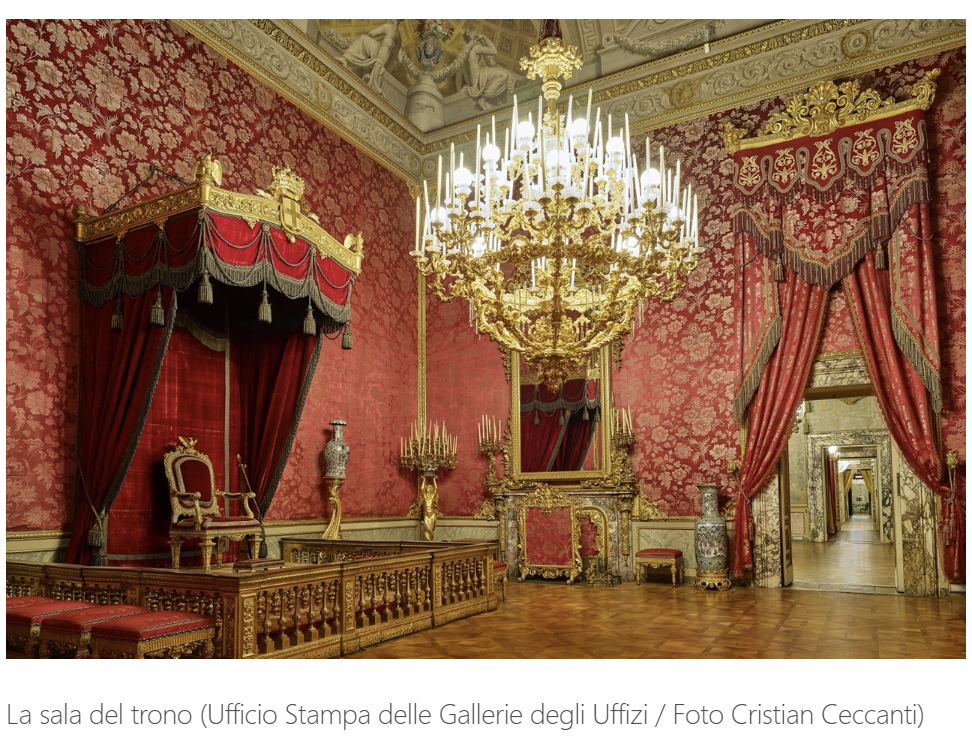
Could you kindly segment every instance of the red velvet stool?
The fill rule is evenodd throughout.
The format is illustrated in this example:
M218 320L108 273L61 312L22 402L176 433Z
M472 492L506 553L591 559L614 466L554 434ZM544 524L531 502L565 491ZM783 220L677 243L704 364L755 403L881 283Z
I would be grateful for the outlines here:
M640 586L642 570L647 581L647 568L655 568L670 567L672 576L672 585L676 586L676 576L679 584L683 581L683 561L682 552L676 549L654 548L639 550L635 555L636 577L636 583Z
M177 658L198 648L203 658L213 657L214 648L215 626L213 618L180 611L149 611L92 624L89 643L91 658L104 658L125 657L140 659L146 657L166 657Z
M98 607L91 603L79 601L64 601L45 598L45 601L27 604L7 610L6 616L7 634L7 647L12 649L23 650L28 657L35 657L40 629L41 624L45 618L77 610L88 609Z
M108 605L90 609L77 610L46 618L41 624L39 636L39 657L47 658L53 655L63 655L71 653L78 659L89 657L89 642L92 627L98 623L135 614L150 612L144 608L128 605Z
M6 610L9 610L43 602L60 602L53 598L42 596L21 596L17 597L6 597Z
M494 583L500 583L502 590L502 596L504 603L506 600L506 584L508 580L507 574L508 566L506 562L495 560L493 562L493 579Z

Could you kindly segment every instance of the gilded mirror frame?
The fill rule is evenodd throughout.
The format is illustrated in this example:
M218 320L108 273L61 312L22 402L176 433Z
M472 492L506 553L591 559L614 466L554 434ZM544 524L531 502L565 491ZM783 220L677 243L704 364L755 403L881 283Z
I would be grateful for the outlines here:
M597 430L598 442L596 460L599 468L594 470L538 472L521 472L520 388L522 383L530 383L521 374L521 364L518 352L511 353L511 394L508 443L509 458L507 472L514 483L529 482L576 484L583 482L605 480L611 476L612 460L613 401L612 397L611 348L606 345L593 358L597 361L583 373L578 373L576 377L590 377L593 373L600 382L601 416Z

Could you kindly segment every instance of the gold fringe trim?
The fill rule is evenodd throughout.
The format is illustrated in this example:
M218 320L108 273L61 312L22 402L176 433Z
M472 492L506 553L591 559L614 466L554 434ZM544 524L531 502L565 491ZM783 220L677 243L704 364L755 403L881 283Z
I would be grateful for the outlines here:
M931 398L931 405L933 410L937 415L941 412L943 404L942 388L939 370L927 358L921 346L915 339L896 311L892 307L891 312L891 322L893 335L897 346L911 364L928 391Z
M751 365L733 399L733 414L735 422L742 422L749 403L758 388L763 373L782 336L782 316L778 310L775 317L769 325L766 335Z

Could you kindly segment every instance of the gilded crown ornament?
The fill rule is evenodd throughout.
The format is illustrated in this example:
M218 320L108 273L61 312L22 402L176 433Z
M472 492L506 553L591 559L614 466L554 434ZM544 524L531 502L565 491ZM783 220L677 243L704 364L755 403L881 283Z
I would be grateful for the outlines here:
M529 76L542 78L543 95L534 111L522 111L514 97L512 122L500 146L494 120L490 129L478 128L474 172L465 165L465 156L451 147L448 166L440 156L436 186L416 198L416 243L411 255L441 301L466 298L475 327L507 351L516 351L545 384L555 389L597 351L629 334L645 298L675 299L698 262L698 203L691 186L682 186L680 163L667 170L662 148L657 169L652 168L649 142L642 173L632 149L627 115L622 126L610 114L604 124L599 107L591 119L592 94L588 93L586 115L575 118L572 96L564 114L557 107L562 82L581 64L573 46L564 46L556 21L545 21L540 41L520 63Z

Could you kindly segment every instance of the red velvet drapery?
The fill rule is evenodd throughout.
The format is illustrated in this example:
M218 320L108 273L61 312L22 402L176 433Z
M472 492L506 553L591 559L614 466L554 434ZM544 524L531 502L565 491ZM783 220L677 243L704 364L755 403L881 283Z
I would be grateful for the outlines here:
M889 274L875 269L873 257L868 256L859 264L854 273L842 281L872 386L887 428L904 459L922 482L943 499L943 510L948 503L950 488L944 481L945 474L929 392L925 389L917 372L896 344L892 328ZM945 572L952 582L965 582L965 529L964 518L940 519L943 538ZM958 510L961 516L961 503L954 503ZM946 526L950 521L952 529L945 532Z
M788 274L785 282L778 285L782 323L782 338L769 359L759 383L759 387L749 406L749 419L746 446L740 477L741 493L737 499L731 570L732 577L740 580L752 567L752 521L746 499L752 497L766 482L774 471L789 438L798 405L802 401L807 381L818 347L826 305L827 291L818 286L809 284L795 274Z
M234 463L226 468L224 456L226 406L225 353L210 350L186 327L177 324L173 329L148 416L129 470L111 508L107 551L111 565L154 566L167 565L170 555L168 540L171 512L167 499L168 489L162 466L163 454L176 448L179 435L197 440L198 449L208 455L213 464L216 488L236 490ZM198 565L198 547L186 545L183 550L184 565ZM220 335L219 340L224 346L228 341Z
M307 337L299 329L286 333L268 331L256 332L240 340L236 347L240 352L241 371L239 383L240 415L242 426L242 456L247 466L247 473L261 514L266 513L286 462L320 350L322 337Z
M162 300L168 313L163 326L150 324L150 317L155 295L148 295L123 301L125 324L119 332L111 329L113 306L98 307L82 302L80 333L80 390L78 452L79 456L77 513L66 555L66 562L84 564L91 562L92 550L87 544L89 529L103 530L92 508L103 514L111 507L131 463L149 408L175 320L175 294L163 288Z
M211 280L238 287L252 287L265 284L292 299L309 299L320 312L340 324L350 320L350 293L354 275L331 258L322 256L308 241L298 236L291 241L281 229L265 222L250 224L242 218L222 215L212 211L195 211L168 218L161 228L152 223L130 230L120 240L112 236L80 245L80 291L82 298L100 306L120 293L137 296L160 284L184 291L206 274Z
M554 393L545 385L522 385L520 396L521 430L521 471L528 472L561 471L573 471L582 469L593 433L593 427L600 418L600 404L597 380L591 379L569 379Z
M79 243L82 327L80 468L94 505L109 516L107 559L123 564L165 557L168 503L160 475L161 458L180 434L205 441L198 447L213 459L218 489L226 489L236 475L235 453L243 455L262 511L267 510L286 461L320 349L322 333L335 333L350 321L350 291L355 275L300 235L290 235L275 224L198 209L128 228L124 232ZM214 319L229 349L212 352L181 331L171 367L163 368L165 349L175 321L177 293L186 291L184 306L195 322ZM68 555L71 562L86 562L91 558L85 544L89 530L97 521L86 500L79 504ZM163 290L162 305L169 314L164 328L148 323L157 290ZM162 401L153 409L153 390L161 372L166 376ZM142 451L136 450L149 412L156 416ZM116 314L119 300L123 319L119 331ZM235 449L228 465L224 457L230 445ZM126 478L133 456L140 462ZM350 347L348 330L341 345ZM182 345L195 349L188 356Z
M760 138L743 140L733 148L734 186L739 201L733 219L738 244L756 246L777 279L796 276L824 291L843 278L845 292L856 311L855 324L887 426L909 464L932 490L943 494L941 452L932 418L942 407L935 272L932 254L928 202L927 135L923 112L933 96L936 69L911 90L917 99L889 108L886 117L847 123L831 132L780 139ZM788 336L784 307L782 339L775 346L781 318L773 306L756 305L753 322L742 322L741 335L743 366L733 407L738 420L748 405L750 430L743 467L743 492L755 492L771 473L758 471L767 457L779 458L775 445L755 436L788 428L794 410L767 410L761 392L777 393L778 377L765 381ZM965 531L960 502L944 502L941 525L950 579L963 582ZM748 523L737 522L732 571L738 577L751 565ZM809 95L816 106L840 94L834 84L820 84ZM790 376L802 391L808 374L797 367L803 356L792 359ZM743 273L745 293L759 283L758 275ZM889 276L877 268L890 270L890 280L879 282L872 274ZM762 447L757 457L749 458L750 446Z

